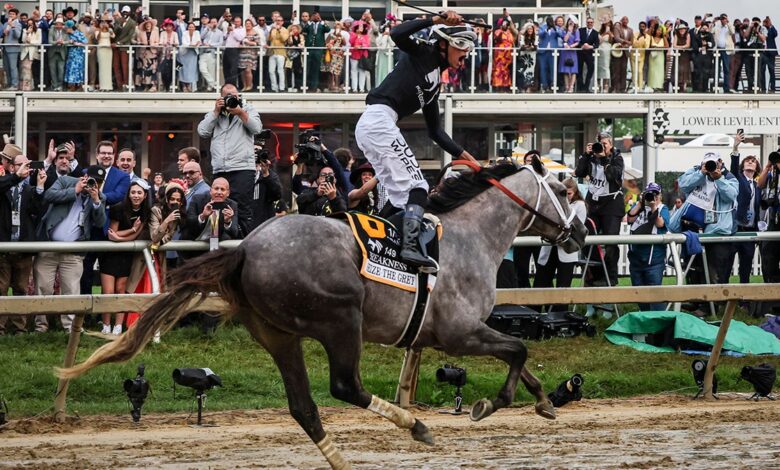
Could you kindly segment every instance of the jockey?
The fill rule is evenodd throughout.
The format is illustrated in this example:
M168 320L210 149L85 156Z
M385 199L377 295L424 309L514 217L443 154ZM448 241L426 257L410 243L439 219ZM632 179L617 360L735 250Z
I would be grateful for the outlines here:
M369 92L366 101L367 107L356 125L355 134L357 145L376 171L376 176L385 188L390 203L397 209L404 208L402 260L428 273L436 272L438 266L434 260L422 254L419 244L420 229L427 201L428 187L414 155L397 126L397 121L422 109L429 136L443 149L457 159L477 160L449 137L441 127L438 102L441 73L448 67L460 68L478 36L470 27L463 25L463 18L452 10L430 19L418 19L405 22L391 30L391 36L396 45L404 52L398 64L379 86ZM411 37L415 33L431 26L432 43L420 42Z

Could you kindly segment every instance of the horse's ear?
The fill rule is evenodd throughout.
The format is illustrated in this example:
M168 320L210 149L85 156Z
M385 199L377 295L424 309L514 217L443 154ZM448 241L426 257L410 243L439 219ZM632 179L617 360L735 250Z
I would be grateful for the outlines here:
M532 167L539 175L544 176L546 175L546 169L540 159L535 154L532 158Z

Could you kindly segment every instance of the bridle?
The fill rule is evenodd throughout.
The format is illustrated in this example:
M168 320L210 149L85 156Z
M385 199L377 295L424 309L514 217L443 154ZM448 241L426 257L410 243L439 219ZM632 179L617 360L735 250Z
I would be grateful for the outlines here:
M537 218L543 222L559 230L559 235L554 239L549 239L543 236L542 239L551 244L558 245L564 243L571 237L573 229L571 223L575 215L574 211L570 212L569 216L566 216L564 210L546 179L546 174L544 177L538 174L531 166L525 165L520 167L520 171L527 169L534 175L538 185L537 198L535 207L531 207L524 199L510 190L498 180L491 177L485 180L501 191L518 205L532 214L530 221L521 231L526 231L531 227ZM549 197L559 216L563 223L555 221L538 211L541 200L543 190ZM457 165L463 165L468 167L476 173L482 171L483 167L474 162L467 160L455 160L443 167L439 178L452 166Z

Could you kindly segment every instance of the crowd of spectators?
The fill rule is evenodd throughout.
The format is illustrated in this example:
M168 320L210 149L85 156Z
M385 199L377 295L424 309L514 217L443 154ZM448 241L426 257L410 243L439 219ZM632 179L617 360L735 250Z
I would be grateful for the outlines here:
M763 168L757 155L740 156L739 147L745 138L743 133L736 133L732 151L728 158L712 151L705 154L701 162L683 173L672 188L663 188L655 182L650 182L642 188L625 178L623 156L612 144L612 135L602 131L594 143L588 144L577 162L573 175L585 183L580 186L581 193L571 191L576 184L573 179L565 180L571 209L583 220L592 234L619 235L622 223L628 224L630 235L652 235L670 232L685 233L690 242L683 251L682 264L689 284L729 283L735 259L738 258L738 283L750 283L755 253L758 247L764 283L780 282L780 241L715 243L705 244L706 265L698 235L732 236L739 233L780 232L780 204L778 200L778 179L780 175L780 152L772 152ZM533 249L518 247L508 253L499 272L499 288L552 287L554 278L558 287L570 287L574 266L579 265L585 269L583 277L586 286L614 286L618 284L619 247L608 246L584 250L579 254L570 255L550 247ZM627 250L628 272L632 286L661 285L666 270L671 264L667 246L630 243ZM708 306L702 302L682 305L685 310L702 317L709 315ZM666 305L661 303L639 304L640 309L648 311L664 310ZM766 313L775 307L771 305L758 305L753 314ZM544 306L554 311L568 309L565 305ZM536 275L531 277L530 260L533 255ZM532 149L525 158L538 158L539 153Z
M208 241L210 249L216 249L221 240L241 239L270 218L287 215L291 208L282 197L282 185L274 163L276 159L254 138L262 129L260 115L248 102L232 109L225 106L225 95L238 93L233 85L225 84L214 108L205 114L197 130L201 136L210 138L212 178L206 181L200 163L200 150L191 146L180 149L177 160L179 176L166 181L161 173L145 168L138 175L134 148L118 148L112 141L101 141L94 150L94 163L84 169L79 163L90 158L78 154L74 142L50 142L44 162L30 162L16 145L7 143L0 153L3 165L0 171L0 242L29 241L69 242L90 240L127 241L150 241L156 268L163 284L167 270L185 263L200 252L157 250L161 246L173 240ZM143 292L147 267L141 254L128 252L74 253L31 253L0 253L0 295L12 295L92 294L96 277L92 271L98 261L100 291L105 294ZM368 213L377 213L382 207L383 200L372 167L363 161L357 166L349 149L341 148L332 152L313 136L310 143L318 148L322 160L308 165L298 162L293 180L293 209L302 214L326 215L356 207ZM100 321L103 335L120 335L127 324L124 311L114 315L104 314ZM18 333L29 331L25 316L0 316L0 335L5 334L9 321ZM50 328L47 315L35 316L34 331L43 333ZM73 315L61 315L59 323L67 331L71 328Z
M33 10L29 15L11 6L0 19L5 89L38 90L42 76L45 90L160 91L215 91L220 84L231 83L243 91L298 91L305 85L309 91L343 92L345 87L362 94L382 82L399 58L389 31L402 21L390 14L378 22L367 9L357 21L349 16L337 21L323 21L317 8L285 17L278 11L243 18L226 9L219 17L190 18L182 8L171 18L151 18L141 8L124 5L120 10L78 14L71 6L61 12ZM492 26L476 17L478 39L475 50L459 68L448 67L441 75L441 86L448 91L477 91L564 92L707 92L719 89L725 92L773 92L776 88L777 30L768 16L730 20L727 14L696 16L690 24L686 20L651 17L633 24L626 16L618 20L586 18L550 16L539 21L527 20L516 23L506 8ZM428 40L428 30L415 34L419 40Z

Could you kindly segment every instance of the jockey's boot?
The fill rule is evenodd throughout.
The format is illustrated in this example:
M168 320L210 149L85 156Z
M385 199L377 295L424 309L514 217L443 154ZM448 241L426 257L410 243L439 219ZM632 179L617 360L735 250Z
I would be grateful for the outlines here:
M420 272L432 274L438 272L438 265L435 260L423 254L420 247L420 239L422 232L421 226L423 221L424 209L419 205L407 203L403 220L403 232L402 249L400 255L402 260L412 266L418 267Z

